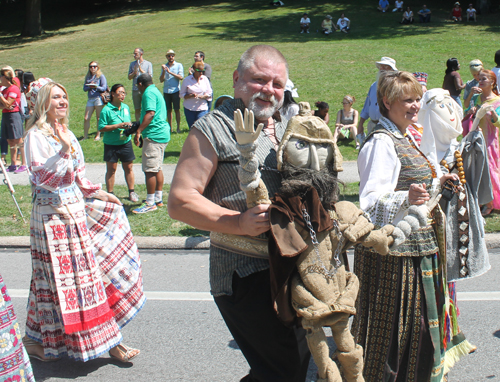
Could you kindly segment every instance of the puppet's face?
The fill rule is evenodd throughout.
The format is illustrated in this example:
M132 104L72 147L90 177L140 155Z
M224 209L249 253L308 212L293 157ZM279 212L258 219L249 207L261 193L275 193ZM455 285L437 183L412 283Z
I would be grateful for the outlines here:
M455 102L449 95L445 95L436 99L432 109L442 120L451 125L457 130L461 127L461 116L458 110L458 107L455 107Z
M327 166L333 159L333 150L331 144L327 143L313 143L304 139L296 138L291 138L286 145L285 151L286 161L296 167L312 169L312 170L319 171Z

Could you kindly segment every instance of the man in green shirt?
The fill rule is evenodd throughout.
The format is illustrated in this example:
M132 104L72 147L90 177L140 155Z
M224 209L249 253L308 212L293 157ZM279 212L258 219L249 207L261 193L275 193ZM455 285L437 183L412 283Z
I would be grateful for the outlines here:
M162 191L164 179L162 168L164 156L164 151L170 139L170 127L167 121L167 112L165 103L162 95L153 83L152 77L148 74L144 73L137 78L137 85L139 90L142 95L140 125L134 139L134 143L139 147L141 135L143 139L142 168L146 176L147 196L146 201L138 208L133 210L133 213L145 213L156 210L158 206L163 206L162 197Z

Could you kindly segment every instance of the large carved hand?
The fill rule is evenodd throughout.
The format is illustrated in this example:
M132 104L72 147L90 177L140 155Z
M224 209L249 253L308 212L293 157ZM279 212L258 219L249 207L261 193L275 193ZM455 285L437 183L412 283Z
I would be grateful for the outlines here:
M234 112L234 116L236 136L236 139L239 145L244 145L255 142L259 136L262 130L264 125L261 123L258 125L256 130L254 130L254 116L253 112L245 108L244 113L244 117L239 109Z

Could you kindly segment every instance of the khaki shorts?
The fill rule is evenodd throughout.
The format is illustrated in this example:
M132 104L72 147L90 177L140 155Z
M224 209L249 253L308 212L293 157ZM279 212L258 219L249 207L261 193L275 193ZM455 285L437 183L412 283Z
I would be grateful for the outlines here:
M152 140L148 138L143 138L142 157L142 169L144 173L156 173L162 170L162 166L164 157L164 152L166 147L168 143L159 143Z
M133 90L132 92L132 96L134 107L135 110L139 110L141 109L142 95L139 91L140 90Z

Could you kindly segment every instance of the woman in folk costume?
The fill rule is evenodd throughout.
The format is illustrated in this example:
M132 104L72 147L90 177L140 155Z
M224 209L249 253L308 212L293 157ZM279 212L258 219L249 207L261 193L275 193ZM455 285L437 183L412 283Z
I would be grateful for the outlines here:
M67 92L62 85L50 82L39 90L32 118L28 122L25 146L33 197L33 209L30 222L32 265L33 270L29 296L25 343L29 355L43 361L55 360L64 355L83 362L93 359L108 351L110 356L126 363L139 354L139 350L130 348L122 344L120 329L132 319L142 307L145 301L143 292L141 267L138 251L124 211L119 200L85 178L85 165L82 150L74 134L67 128L69 103Z
M357 341L364 349L364 377L367 382L394 381L417 382L425 381L440 382L458 359L473 348L458 329L453 302L449 295L446 282L446 268L443 217L441 210L436 206L428 216L428 225L411 234L408 240L384 257L361 246L356 247L354 272L361 281L352 331ZM382 74L377 91L377 98L382 116L378 124L361 149L358 159L358 167L360 171L360 208L367 212L376 228L400 222L409 209L424 204L446 179L458 179L457 174L447 174L438 179L437 169L418 151L410 133L405 137L409 124L416 123L422 95L422 87L410 73L390 71Z
M480 205L489 203L493 199L492 188L488 170L488 162L485 139L481 133L475 129L465 136L459 143L456 138L462 133L461 117L463 112L459 105L451 98L446 90L438 88L429 91L422 97L422 105L418 117L419 122L424 128L420 149L423 154L434 164L438 172L442 171L446 173L452 172L458 174L461 182L454 184L448 183L444 186L447 191L441 201L441 205L446 215L447 275L450 293L454 295L455 286L453 281L479 276L483 274L490 269L489 258L485 241L484 220L481 216ZM480 118L476 117L475 125L479 124Z
M471 103L475 105L465 110L465 114L471 114L475 115L480 109L487 110L485 117L480 119L479 126L486 141L488 156L490 177L493 188L493 201L486 204L482 212L484 216L489 215L493 209L500 210L500 145L499 141L500 113L500 98L496 75L490 70L484 69L480 71L478 80L481 93L473 95Z

